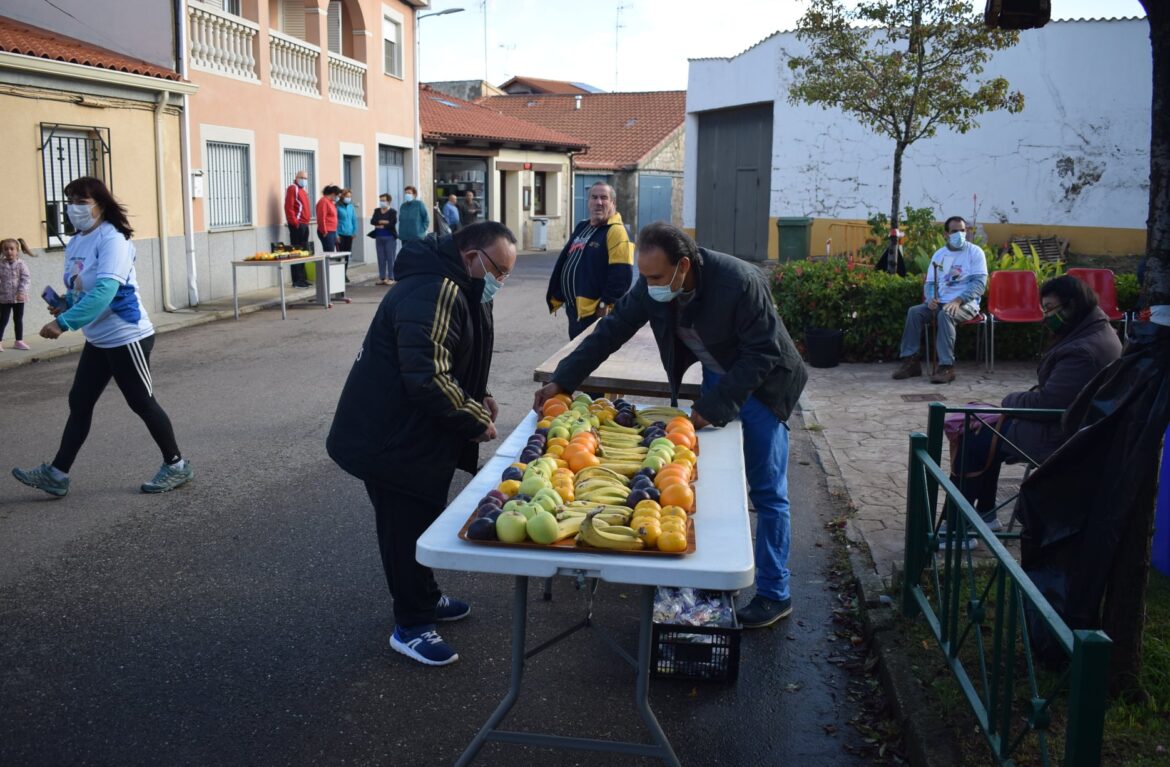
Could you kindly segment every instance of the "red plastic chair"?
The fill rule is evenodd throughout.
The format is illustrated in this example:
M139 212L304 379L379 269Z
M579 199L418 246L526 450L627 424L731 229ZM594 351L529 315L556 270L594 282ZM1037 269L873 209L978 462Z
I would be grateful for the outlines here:
M1002 270L991 273L988 294L988 308L989 370L994 370L994 345L995 325L1000 322L1018 324L1043 322L1043 314L1040 303L1039 290L1035 273L1029 270Z
M1100 268L1075 268L1067 270L1067 274L1081 280L1090 286L1097 295L1099 306L1111 321L1121 321L1123 325L1123 331L1128 338L1128 316L1118 309L1115 275L1112 270Z

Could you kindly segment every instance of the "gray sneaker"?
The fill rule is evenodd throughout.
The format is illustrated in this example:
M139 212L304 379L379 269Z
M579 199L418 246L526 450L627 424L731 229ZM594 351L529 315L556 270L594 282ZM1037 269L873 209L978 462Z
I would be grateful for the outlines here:
M57 479L50 470L50 464L44 463L37 467L27 470L16 468L12 469L12 475L19 481L26 485L43 491L57 497L63 497L68 493L70 481L68 477Z
M142 485L140 489L144 493L160 493L169 491L177 488L194 478L193 468L189 459L186 459L182 468L178 468L164 463L151 481Z

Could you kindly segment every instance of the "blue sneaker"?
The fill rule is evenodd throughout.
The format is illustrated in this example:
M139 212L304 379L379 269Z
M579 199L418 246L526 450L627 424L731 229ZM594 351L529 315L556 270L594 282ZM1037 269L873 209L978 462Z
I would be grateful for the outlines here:
M471 611L470 605L459 600L452 599L444 595L440 597L435 609L435 616L437 621L442 621L446 622L459 620L467 616Z
M433 666L443 666L457 661L460 657L451 647L444 642L436 630L434 624L426 624L411 628L397 627L389 640L390 646L395 650L422 664Z
M140 488L143 493L162 493L175 489L193 479L194 473L190 460L183 459L181 467L164 463L151 481L143 484Z
M54 476L49 463L44 463L37 467L27 470L16 468L12 469L12 475L19 481L26 485L43 491L57 497L63 497L68 493L70 481L68 476L59 479Z

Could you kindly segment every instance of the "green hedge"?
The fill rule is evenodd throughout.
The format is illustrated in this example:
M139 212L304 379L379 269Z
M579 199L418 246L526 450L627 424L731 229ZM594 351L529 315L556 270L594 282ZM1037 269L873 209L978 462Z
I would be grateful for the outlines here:
M804 331L812 327L844 330L844 360L856 362L897 360L907 309L922 300L922 277L905 277L874 271L872 266L848 263L840 258L813 262L787 262L776 266L770 279L778 311L799 347L804 351ZM1046 331L1039 325L1000 325L996 329L996 359L1030 360L1037 358L1047 338ZM956 346L956 355L959 360L975 358L978 327L966 327L959 330Z

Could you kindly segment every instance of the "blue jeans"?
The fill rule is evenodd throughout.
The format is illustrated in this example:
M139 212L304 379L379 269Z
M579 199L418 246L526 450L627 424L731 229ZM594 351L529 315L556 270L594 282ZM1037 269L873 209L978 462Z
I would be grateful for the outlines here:
M739 414L744 440L745 471L750 497L758 515L755 541L756 590L759 595L775 601L790 599L788 560L791 542L790 509L787 474L789 446L788 426L753 395L746 401ZM716 387L721 375L703 368L702 390L704 394Z

